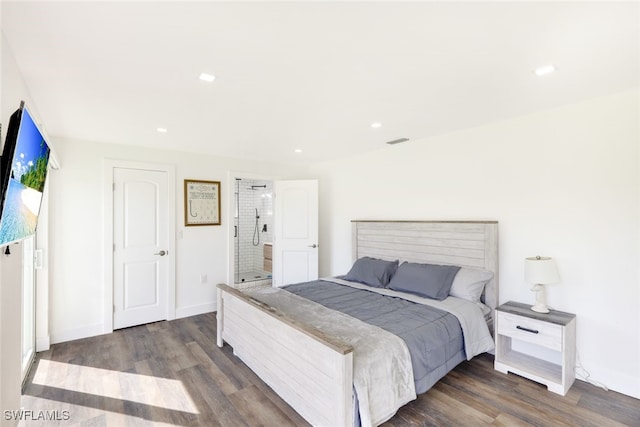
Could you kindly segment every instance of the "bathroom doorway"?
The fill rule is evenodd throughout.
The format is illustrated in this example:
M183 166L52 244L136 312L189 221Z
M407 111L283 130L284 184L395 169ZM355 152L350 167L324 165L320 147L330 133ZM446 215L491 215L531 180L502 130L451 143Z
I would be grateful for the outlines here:
M237 288L245 288L257 286L270 285L272 277L272 247L273 213L273 181L261 179L241 178L235 177L234 192L235 209L234 220L234 282Z

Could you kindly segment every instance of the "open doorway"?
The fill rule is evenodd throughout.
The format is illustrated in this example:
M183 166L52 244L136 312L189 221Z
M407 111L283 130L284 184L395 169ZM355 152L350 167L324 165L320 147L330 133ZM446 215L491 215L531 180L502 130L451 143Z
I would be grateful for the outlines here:
M243 178L235 177L234 202L235 206L233 242L234 264L234 282L236 288L247 288L257 286L271 285L272 273L273 197L273 181L264 179Z

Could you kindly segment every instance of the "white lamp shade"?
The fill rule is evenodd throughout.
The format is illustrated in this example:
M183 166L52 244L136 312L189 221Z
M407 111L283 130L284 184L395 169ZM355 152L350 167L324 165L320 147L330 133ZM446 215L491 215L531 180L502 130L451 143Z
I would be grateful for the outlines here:
M538 256L536 257L529 257L525 259L525 266L524 273L525 281L532 284L549 284L558 283L560 280L555 261L549 257L542 257Z

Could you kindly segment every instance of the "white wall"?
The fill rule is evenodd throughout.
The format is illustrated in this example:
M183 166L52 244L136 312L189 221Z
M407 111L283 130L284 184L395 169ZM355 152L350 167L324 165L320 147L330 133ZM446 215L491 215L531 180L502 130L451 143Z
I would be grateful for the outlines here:
M5 137L10 116L20 105L20 101L25 101L33 118L46 134L41 122L37 106L33 100L20 71L11 50L2 36L2 67L1 78L3 86L1 107L3 128L2 137L3 143ZM36 300L37 308L36 312L45 313L48 305L48 271L46 259L48 244L48 199L49 195L47 182L43 196L42 204L36 236L37 249L43 249L45 255L43 268L36 271ZM48 319L46 315L36 316L36 351L48 350L49 346Z
M4 256L4 247L0 252L0 410L18 410L20 406L22 343L21 333L22 315L22 245L10 245L11 256ZM19 107L20 100L25 100L30 106L30 110L37 122L37 108L33 103L11 51L2 36L0 51L0 106L2 129L2 147L3 147L10 115ZM8 419L2 414L0 421L1 426L17 425L17 419ZM46 277L42 278L38 275L37 280L38 291L42 286L46 287ZM37 329L36 334L41 333L43 329ZM35 298L41 298L40 294Z
M22 332L21 328L22 318L22 243L10 246L11 255L5 256L3 247L0 253L0 299L2 307L0 311L0 336L2 337L0 345L0 377L1 381L0 398L0 410L18 410L20 406L21 373L22 351ZM0 425L5 426L18 424L15 420L7 420L2 411Z
M314 165L309 174L320 179L321 224L321 275L344 274L351 264L350 219L494 219L499 221L500 265L500 302L511 300L533 303L535 297L523 280L523 258L540 254L555 257L563 283L548 287L548 302L551 307L577 314L578 351L581 361L593 378L624 394L640 397L640 276L638 268L640 235L639 122L639 92L635 90L510 120L427 139L413 141L357 156Z
M176 165L176 235L183 235L176 242L176 317L182 317L215 310L215 284L226 282L229 262L229 239L234 219L227 216L228 191L233 192L233 183L227 183L230 170L286 176L287 170L296 175L296 168L283 165L202 155L79 141L56 140L55 144L62 168L50 174L49 228L49 243L51 247L49 258L50 278L50 321L51 339L53 343L100 334L104 331L103 237L104 233L103 194L103 159L112 159ZM184 227L183 182L185 178L222 181L222 226L198 227ZM207 274L208 283L200 284L201 274Z

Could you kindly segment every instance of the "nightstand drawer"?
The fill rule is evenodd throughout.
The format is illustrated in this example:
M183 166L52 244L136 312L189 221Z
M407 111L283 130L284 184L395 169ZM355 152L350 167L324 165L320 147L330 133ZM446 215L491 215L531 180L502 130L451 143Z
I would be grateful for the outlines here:
M497 333L506 336L552 349L558 351L562 350L562 326L550 323L524 317L501 312L498 312Z

